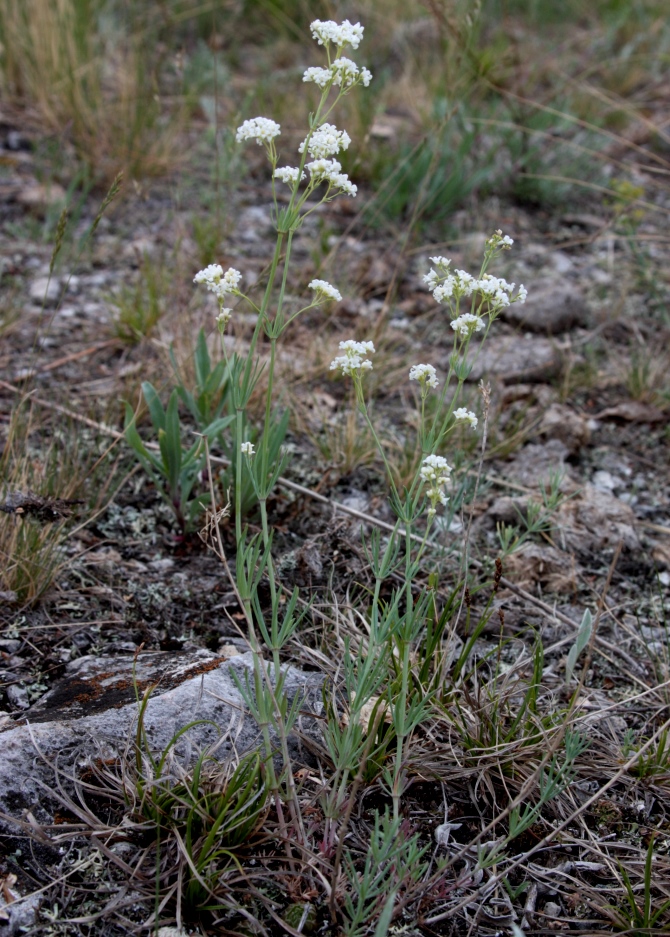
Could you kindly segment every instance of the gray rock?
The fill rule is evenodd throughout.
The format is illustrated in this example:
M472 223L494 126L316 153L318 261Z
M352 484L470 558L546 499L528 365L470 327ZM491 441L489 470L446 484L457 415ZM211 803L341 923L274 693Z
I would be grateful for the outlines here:
M575 592L577 587L577 575L580 570L572 556L551 546L531 542L524 545L518 553L514 553L505 560L504 568L506 576L523 587L531 588L540 583L547 591L558 594Z
M196 720L211 720L190 729L175 753L184 759L208 746L220 759L233 750L240 753L258 746L261 738L255 722L249 715L233 675L244 684L252 675L252 657L249 652L234 656L201 650L175 654L162 652L139 654L133 679L133 656L103 658L90 656L78 659L67 667L68 675L16 722L0 725L0 812L19 819L28 809L39 822L50 822L55 805L48 793L54 786L54 764L70 774L103 752L111 757L123 751L132 737L138 713L134 682L140 695L151 691L144 722L151 748L161 752L179 729ZM285 694L290 701L298 695L303 699L302 710L319 713L322 675L286 668ZM306 718L301 731L314 732L312 719ZM299 759L298 740L290 740L294 752Z
M634 528L635 516L631 507L609 493L600 490L591 484L585 484L560 506L556 516L556 523L560 528L559 538L567 548L579 551L601 551L606 548L615 547L621 539L626 549L639 550L640 544Z
M61 288L61 283L58 277L52 277L42 276L35 279L30 285L29 294L31 301L35 304L39 305L52 306L56 304L60 296Z
M567 446L560 440L553 439L543 444L526 444L504 468L504 477L510 480L530 488L538 489L543 485L547 485L556 474L567 474L565 460L569 453Z
M482 349L471 345L467 358L472 367L467 380L477 381L490 375L498 377L503 383L510 384L526 382L545 382L558 374L561 370L562 356L559 348L549 340L538 336L504 335L499 333L491 335Z
M496 523L507 524L517 526L521 524L522 518L526 516L528 500L526 497L515 497L503 496L497 498L489 508L487 512L487 516Z
M572 454L576 454L585 445L589 442L591 434L587 419L565 404L553 403L545 412L542 417L539 428L539 435L558 440L564 443Z
M565 332L577 326L586 324L588 317L588 307L581 291L574 285L566 282L543 281L534 285L524 305L516 303L508 307L503 314L505 321L532 332L551 335Z
M34 926L37 910L42 899L41 894L32 894L22 898L15 892L10 892L13 900L8 903L5 896L10 891L8 887L4 895L0 895L0 937L14 937L23 933Z

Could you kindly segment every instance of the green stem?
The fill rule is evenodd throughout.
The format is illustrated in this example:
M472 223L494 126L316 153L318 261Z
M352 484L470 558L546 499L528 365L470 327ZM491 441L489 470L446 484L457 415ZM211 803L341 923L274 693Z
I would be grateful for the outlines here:
M244 421L244 410L238 407L236 413L235 454L234 452L235 462L235 521L236 541L238 548L242 541L242 524L241 520L242 512L242 465L243 459L240 447L243 441Z

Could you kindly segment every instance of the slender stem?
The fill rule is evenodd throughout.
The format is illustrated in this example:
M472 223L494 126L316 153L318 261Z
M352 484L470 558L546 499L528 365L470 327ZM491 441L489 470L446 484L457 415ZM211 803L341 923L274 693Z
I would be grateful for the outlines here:
M384 463L391 487L394 495L399 500L397 488L394 480L392 471L382 444L377 434L369 415L367 407L364 401L359 396L358 403L358 408L363 416L372 435L377 448Z
M236 542L239 549L242 539L242 524L241 520L242 512L242 455L240 447L243 441L244 419L244 410L238 406L236 413L235 452L234 451L235 467L235 520Z

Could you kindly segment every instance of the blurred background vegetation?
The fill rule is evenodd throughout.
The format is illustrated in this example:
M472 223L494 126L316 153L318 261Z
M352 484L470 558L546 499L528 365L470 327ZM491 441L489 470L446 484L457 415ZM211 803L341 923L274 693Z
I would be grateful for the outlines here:
M304 98L315 91L301 82L302 70L317 59L308 26L314 18L361 20L367 36L356 57L375 74L370 92L349 96L338 119L356 141L344 168L373 194L366 210L368 224L386 224L445 220L478 197L498 196L544 210L611 188L611 179L628 176L622 161L641 144L658 173L649 175L648 187L667 189L670 149L668 67L670 60L670 25L666 0L443 0L362 0L356 3L321 0L0 0L0 92L4 111L42 130L50 175L70 191L108 185L119 170L135 180L157 175L190 172L208 164L219 182L240 184L255 169L236 155L230 128L243 118L265 113L280 121L290 143L303 135Z

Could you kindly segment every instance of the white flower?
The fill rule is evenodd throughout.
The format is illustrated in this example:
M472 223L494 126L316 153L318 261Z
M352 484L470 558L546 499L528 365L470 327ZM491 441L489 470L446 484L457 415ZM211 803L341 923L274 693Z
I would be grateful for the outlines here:
M217 264L212 264L207 267L196 274L194 278L194 282L200 284L204 284L208 290L212 291L221 299L230 293L236 292L242 276L240 272L233 268L229 268L224 274L222 267Z
M419 364L412 367L409 373L409 380L414 380L419 382L423 386L432 388L436 388L439 384L434 366L427 364Z
M206 285L208 289L214 291L216 286L220 281L223 275L223 268L218 264L211 264L197 273L194 278L194 282L200 284L202 283Z
M271 119L261 117L246 120L237 130L236 137L237 142L254 139L260 145L271 141L272 139L280 134L280 125Z
M294 185L298 178L299 169L295 167L283 167L275 169L273 176L286 184ZM301 179L305 179L305 174L303 171Z
M317 183L322 182L328 182L329 188L333 187L350 195L355 196L357 192L357 187L351 183L347 175L341 172L341 165L337 160L331 159L320 159L306 164L306 167L309 171L313 181Z
M432 454L424 458L419 474L424 483L428 485L426 494L430 502L428 513L429 518L436 513L436 504L446 505L449 500L443 488L448 484L451 468L444 457Z
M451 327L462 336L467 337L481 330L484 325L483 320L478 316L466 312L451 322Z
M326 123L314 131L309 141L308 150L309 155L314 159L321 159L336 155L342 150L346 150L351 142L350 138L346 131L338 131L336 126ZM306 140L299 145L299 153L304 152Z
M439 277L435 270L431 269L428 274L424 275L423 280L431 291L435 289L438 283Z
M337 160L331 159L319 159L306 164L306 167L309 171L313 179L318 180L327 180L333 176L341 172L341 165Z
M369 87L371 81L373 77L372 73L368 69L364 67L361 70L361 82L365 88Z
M455 272L456 286L457 291L465 295L470 295L474 288L477 282L473 276L464 270L457 269Z
M352 375L359 371L372 369L372 362L365 358L366 355L375 352L374 344L370 341L361 342L357 342L353 340L339 342L339 348L346 353L334 359L330 365L330 370L340 369L343 374Z
M356 197L357 193L357 186L351 182L346 174L342 173L333 176L329 181L333 187L339 189L340 193L346 194L352 197Z
M446 258L442 256L437 256L429 258L432 264L445 268L449 267L451 262L450 259Z
M308 284L309 288L315 290L317 294L317 301L321 295L322 296L339 302L342 298L340 292L328 282L320 279L314 279Z
M331 64L330 69L334 86L340 86L344 89L351 88L357 81L359 74L359 69L355 62L345 57L339 57ZM367 73L367 81L363 81L366 87L369 85L372 75L367 70L363 70Z
M223 332L229 321L232 315L232 308L223 307L218 315L217 314L216 321L220 331Z
M499 228L486 242L487 247L490 249L498 249L502 250L511 248L514 242L512 238L506 235L503 235L501 230Z
M432 454L424 458L420 471L421 478L426 482L433 484L443 485L447 483L452 470L445 458L438 455Z
M240 451L242 455L246 455L251 458L254 454L254 444L248 441L241 443L240 447Z
M433 298L438 302L442 302L452 297L454 293L454 288L456 284L456 278L452 275L448 275L443 282L433 289Z
M513 301L518 302L521 304L525 303L527 295L527 289L521 284L519 287L517 295Z
M349 44L353 49L357 49L363 38L364 28L358 23L353 25L346 19L341 25L331 20L327 21L314 20L311 24L312 37L321 45L327 46L331 42L339 48Z
M323 89L329 84L333 76L330 69L319 67L311 67L306 69L303 75L303 82L313 82Z
M476 429L478 422L477 416L471 411L469 411L465 408L459 408L454 411L453 415L455 419L469 422L473 429Z

